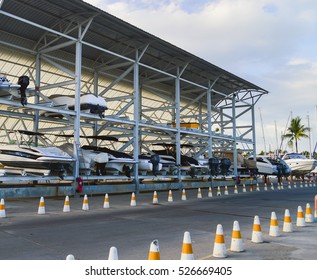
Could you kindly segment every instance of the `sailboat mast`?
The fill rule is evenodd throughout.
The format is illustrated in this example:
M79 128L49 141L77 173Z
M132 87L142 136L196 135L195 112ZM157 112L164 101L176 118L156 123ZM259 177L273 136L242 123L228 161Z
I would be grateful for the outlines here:
M263 121L260 107L259 110L260 118L262 130L263 139L264 147L264 151L265 155L267 154L266 151L266 144L264 130Z

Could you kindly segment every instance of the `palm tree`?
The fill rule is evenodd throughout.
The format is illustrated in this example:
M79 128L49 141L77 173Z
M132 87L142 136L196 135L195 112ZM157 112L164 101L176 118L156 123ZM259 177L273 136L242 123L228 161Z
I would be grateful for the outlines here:
M287 128L287 132L289 132L284 135L282 135L282 140L286 138L288 139L288 145L291 147L293 147L295 142L295 148L297 154L298 152L298 142L300 139L301 138L309 138L309 135L305 134L310 131L310 128L305 126L301 124L301 119L300 117L296 117L292 119L291 118L291 123L289 127Z

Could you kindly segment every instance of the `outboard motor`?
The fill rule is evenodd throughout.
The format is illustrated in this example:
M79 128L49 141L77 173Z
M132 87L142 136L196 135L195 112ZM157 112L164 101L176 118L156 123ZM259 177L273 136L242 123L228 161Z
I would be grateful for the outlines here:
M222 157L220 166L221 168L221 173L222 175L226 175L228 172L231 165L231 160L228 158L223 158Z
M209 158L208 162L210 171L210 174L213 176L217 175L218 173L220 162L218 158Z
M26 105L27 105L26 90L29 84L29 77L27 76L20 76L18 80L18 84L20 85L21 103L23 106Z
M150 161L153 165L153 170L152 170L154 175L156 176L159 170L160 156L157 154L153 154L155 155L151 155L150 160Z

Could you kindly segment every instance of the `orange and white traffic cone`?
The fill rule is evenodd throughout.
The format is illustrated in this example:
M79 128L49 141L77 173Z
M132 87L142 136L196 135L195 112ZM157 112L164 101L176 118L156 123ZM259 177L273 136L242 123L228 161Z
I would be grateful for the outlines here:
M82 210L87 211L89 210L88 197L86 193L84 196L82 208Z
M246 192L246 188L245 184L243 184L243 188L242 192L246 193L244 192Z
M288 183L288 189L291 189L291 184L289 180Z
M271 190L274 190L274 185L272 181L271 184Z
M70 212L70 205L69 196L66 196L65 199L63 208L63 212Z
M300 188L303 188L303 184L301 180L300 184Z
M186 200L187 199L186 194L185 188L184 190L183 188L182 193L181 200Z
M117 248L113 246L114 247L111 247L109 251L108 260L118 260L118 255Z
M208 197L213 197L212 190L211 186L210 188L209 186L208 193Z
M308 223L313 223L314 221L314 220L311 208L309 203L306 204L305 217L305 222Z
M256 191L260 191L259 183L257 183L256 186Z
M252 179L250 183L249 190L251 192L253 192L253 184Z
M135 207L136 205L136 199L134 191L131 196L130 206Z
M263 235L260 222L259 216L255 216L254 219L254 221L252 235L251 241L255 243L263 243Z
M158 198L157 191L154 191L153 198L152 204L153 203L154 204L158 204Z
M168 202L173 202L172 190L169 190L168 197Z
M0 206L0 218L4 218L6 217L5 204L3 197L2 199L1 197Z
M217 196L221 196L221 193L220 186L218 186L217 191Z
M267 183L264 183L264 191L265 191L269 190L267 188Z
M234 187L234 194L238 194L238 189L236 184Z
M182 247L181 260L194 260L194 258L192 244L190 233L187 230L184 234Z
M280 236L279 229L279 227L277 217L275 212L272 212L271 215L270 225L269 234L270 236L274 236L275 237Z
M290 214L289 209L285 209L284 219L283 228L283 232L293 232L293 228Z
M153 240L151 243L149 252L148 256L148 260L160 260L160 255L159 244L158 240Z
M73 254L70 254L66 256L66 260L75 260L75 258Z
M198 188L197 198L200 199L202 198L202 195L201 188Z
M38 210L38 214L45 214L45 210L44 197L42 197L41 196L39 205Z
M297 215L296 226L301 227L307 226L306 225L304 217L304 214L301 206L298 206Z
M229 187L225 186L224 195L229 195L228 188Z
M109 197L107 193L106 192L104 199L103 208L110 208L110 206Z
M231 245L230 250L236 252L240 252L244 251L244 246L243 241L241 235L239 223L238 221L234 221L233 226L232 234Z
M224 236L223 229L221 224L218 224L217 227L215 239L214 244L213 255L214 257L223 258L227 257L227 251L226 249Z

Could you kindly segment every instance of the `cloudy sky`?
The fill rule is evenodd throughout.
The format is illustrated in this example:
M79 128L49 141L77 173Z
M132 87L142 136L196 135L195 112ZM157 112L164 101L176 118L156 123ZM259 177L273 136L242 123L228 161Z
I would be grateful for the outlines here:
M305 140L299 142L299 151L314 149L317 138L317 0L311 0L177 0L84 0L95 6L165 40L269 91L269 95L264 95L257 104L256 110L257 132L257 143L258 151L264 150L264 142L266 151L275 149L277 141L276 130L280 145L280 135L284 133L289 118L299 116L305 126L311 125L311 141ZM283 148L291 149L283 144ZM262 122L264 132L262 134Z

